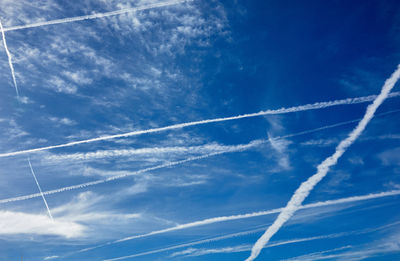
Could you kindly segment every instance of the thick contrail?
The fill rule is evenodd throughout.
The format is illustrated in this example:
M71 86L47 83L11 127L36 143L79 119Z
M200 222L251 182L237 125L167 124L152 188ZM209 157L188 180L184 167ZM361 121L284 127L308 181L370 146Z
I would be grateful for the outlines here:
M13 65L12 61L12 57L8 49L6 40L5 35L5 29L4 29L2 24L0 20L0 27L2 35L3 43L4 47L8 57L8 61L11 72L12 77L14 85L16 91L17 97L19 97L18 86L17 86L15 74Z
M81 16L66 18L59 19L41 22L23 25L9 27L4 29L5 32L18 30L30 28L40 27L50 25L60 24L73 22L86 20L93 19L101 18L129 13L139 11L169 6L191 1L192 0L176 0L174 1L169 1L158 3L137 7L131 8L127 8L114 11Z
M182 230L195 227L230 221L237 220L252 218L274 214L279 213L285 208L281 207L283 208L278 208L269 210L250 213L227 216L215 217L183 224L168 228L154 231L148 233L127 237L92 247L83 249L75 253L86 252L92 250L102 247L130 240L148 237L155 235L162 234L174 231ZM349 203L368 200L391 196L400 195L400 190L395 190L393 191L383 192L379 193L369 194L361 196L356 196L320 202L313 203L300 206L300 209L307 209L319 207Z
M204 120L184 123L172 125L164 127L136 131L113 135L105 136L62 144L25 150L0 154L0 158L5 157L13 156L47 150L58 148L68 147L80 144L90 143L98 141L108 140L117 138L121 138L134 136L151 133L159 132L176 129L179 129L191 126L220 122L267 115L281 114L326 108L329 107L341 105L346 105L363 103L374 100L377 96L372 94L371 96L367 96L324 102L320 102L298 106L273 110L262 111L255 113L241 115L229 117ZM389 95L388 97L396 97L400 96L400 92L396 92Z
M155 170L174 166L182 164L188 162L208 158L214 156L232 152L244 151L267 143L273 140L279 140L312 133L357 122L360 119L355 119L357 120L352 120L338 123L300 132L295 133L276 137L264 140L260 139L251 141L250 143L230 146L226 146L226 149L212 153L200 156L190 157L184 160L166 163L161 165L156 166L143 169L129 173L119 175L100 180L89 182L79 184L48 191L43 192L44 195L48 195L77 189L81 189L87 187L105 183L111 181L131 176L142 174L151 171ZM0 204L1 204L41 197L40 193L33 194L4 199L0 200ZM398 110L393 110L395 111L391 111L379 114L381 116L386 115L392 113L398 112Z
M31 172L35 180L37 186L41 195L48 212L50 218L54 223L54 220L48 205L43 193L40 186L33 169L29 158L28 157L28 161L30 168Z
M317 166L317 173L310 177L307 181L303 182L295 192L285 208L278 216L275 221L257 241L253 247L250 255L245 261L252 261L259 255L263 247L267 244L270 239L283 225L287 221L288 221L299 208L312 190L326 175L330 168L336 164L338 160L344 153L354 142L359 137L370 121L379 107L388 96L390 92L400 77L400 64L397 69L385 83L382 88L381 92L375 99L372 104L368 106L365 114L363 118L348 136L346 139L342 140L336 148L336 152Z

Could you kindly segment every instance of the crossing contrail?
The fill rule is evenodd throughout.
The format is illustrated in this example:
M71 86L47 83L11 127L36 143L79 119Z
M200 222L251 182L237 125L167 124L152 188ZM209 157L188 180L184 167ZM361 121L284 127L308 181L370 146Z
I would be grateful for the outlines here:
M96 185L131 176L137 175L164 168L171 167L193 161L233 152L244 151L267 143L273 140L278 140L309 134L320 131L353 123L359 121L359 119L355 119L321 127L309 130L298 132L291 134L285 135L263 140L264 139L259 139L249 142L251 143L228 146L223 150L199 156L192 157L179 161L171 162L143 169L129 173L113 176L108 178L95 181L78 184L48 191L43 192L44 195L49 195L63 192L77 189L81 189L87 187ZM0 200L0 204L26 200L34 198L41 197L40 193L33 194L9 198ZM397 112L400 110L395 110L379 114L381 116Z
M31 172L35 180L36 184L38 188L42 198L47 209L50 219L54 222L54 220L48 205L43 193L40 186L33 169L29 158L28 157L28 161L30 168Z
M127 8L109 12L92 14L90 15L86 15L59 19L29 24L9 27L4 29L5 32L31 28L46 26L51 25L67 23L86 20L93 19L101 18L129 13L139 11L157 8L163 7L180 4L186 2L193 1L191 0L179 0L175 1L169 1L151 4L143 6L131 8Z
M0 27L2 35L3 43L8 59L9 66L10 68L13 81L17 96L18 97L19 97L18 86L17 86L15 74L13 65L12 61L12 57L8 49L6 40L5 35L5 29L4 29L2 24L0 20Z
M121 239L109 242L96 246L83 249L76 252L75 253L87 252L95 249L114 244L131 240L148 237L156 235L163 234L174 231L182 230L191 228L229 221L246 219L280 213L284 209L283 207L274 209L250 213L227 216L223 216L210 218L179 225L173 227L167 228L133 236L126 237ZM385 197L400 195L400 190L391 191L350 197L307 204L300 207L300 209L307 209L342 204L363 201Z
M257 258L263 248L274 234L287 222L300 207L309 194L313 189L327 174L330 168L336 164L339 159L361 134L363 132L367 125L374 116L375 112L388 96L391 91L400 77L400 66L399 64L396 70L385 82L382 88L381 92L367 108L366 112L363 118L348 136L348 137L341 141L333 154L317 166L317 173L312 176L300 185L300 186L295 192L285 208L280 213L275 221L257 241L253 247L250 255L245 261L251 261Z
M2 153L0 154L0 158L42 151L49 150L57 148L70 147L75 145L88 143L119 138L123 138L140 135L159 132L176 129L179 129L191 126L200 125L218 122L228 121L261 116L268 115L283 114L303 111L320 109L334 106L356 104L363 103L374 100L377 96L372 94L371 96L367 96L324 102L320 102L298 106L273 110L261 111L256 113L246 114L235 116L222 118L218 118L198 121L176 124L163 127L136 131L119 134L105 136L89 139L77 141L56 145L24 150L14 152ZM395 92L387 97L396 97L400 96L400 92Z

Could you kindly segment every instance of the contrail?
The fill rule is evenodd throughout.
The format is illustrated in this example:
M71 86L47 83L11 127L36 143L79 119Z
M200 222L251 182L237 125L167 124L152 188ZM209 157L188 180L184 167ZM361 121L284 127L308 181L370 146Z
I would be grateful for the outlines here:
M190 157L184 160L172 162L167 163L156 166L143 169L129 173L119 175L100 180L89 182L79 184L48 191L43 192L44 195L54 194L77 189L81 189L87 187L96 185L131 176L142 174L151 171L155 170L174 166L182 164L187 162L204 159L210 157L227 153L242 151L256 147L269 142L272 140L279 140L312 133L357 122L360 119L355 119L357 120L352 120L338 123L300 132L295 133L276 137L270 139L262 140L263 139L254 140L247 144L243 144L231 146L226 146L227 149L216 152L200 156ZM1 204L41 197L40 193L33 194L4 199L0 200L0 204ZM387 115L388 114L397 112L400 110L391 111L379 114L379 116Z
M119 134L105 136L89 139L77 141L56 145L31 149L0 154L0 158L5 157L13 156L47 150L58 148L74 146L75 145L95 142L100 141L134 136L151 133L159 132L176 129L179 129L191 126L220 122L267 115L283 114L303 111L320 109L334 106L356 104L363 103L374 100L377 96L372 94L371 96L367 96L324 102L320 102L298 106L273 110L261 111L256 113L246 114L235 116L222 118L218 118L198 121L176 124L163 127L136 131ZM400 92L396 92L389 95L388 97L396 97L400 96Z
M50 218L54 223L54 219L53 218L50 210L46 200L40 186L33 169L29 158L28 157L28 161L30 168L31 172L35 180L37 186L40 192L42 198L47 209Z
M153 254L167 251L180 248L202 244L218 241L230 238L242 236L250 234L256 233L263 230L263 228L254 229L242 232L225 235L196 241L177 245L155 250L140 253L126 256L108 259L102 261L113 261L120 260ZM291 240L281 241L275 242L267 246L264 246L264 248L268 248L278 246L303 242L325 239L336 238L346 236L369 233L384 229L391 226L398 224L400 222L395 222L393 223L379 227L367 229L351 231L312 237L292 239ZM244 245L238 252L248 251L251 247L251 245Z
M158 3L137 7L131 8L127 8L109 12L92 14L90 15L86 15L74 17L66 18L59 19L41 22L23 25L9 27L4 29L5 32L18 30L30 28L40 27L50 25L60 24L73 22L86 20L93 19L101 18L123 14L133 12L145 10L157 8L174 5L190 1L192 0L176 0L174 1L169 1Z
M268 242L273 235L282 227L285 222L289 220L300 207L302 203L307 197L312 190L326 175L330 168L336 164L338 160L344 153L355 141L359 137L373 117L376 111L386 98L400 77L400 64L397 69L385 83L382 88L381 92L375 99L372 104L369 105L363 118L358 124L356 128L350 133L346 139L342 140L336 148L336 152L317 166L317 173L310 177L307 181L303 182L295 192L285 208L279 215L275 221L257 241L252 248L251 254L245 261L252 261L259 255L262 249Z
M250 213L227 216L215 217L183 224L168 228L154 231L148 233L127 237L117 240L92 247L86 248L74 253L78 253L85 252L106 246L118 243L141 238L149 237L155 235L162 234L174 231L182 230L190 228L224 222L251 218L269 215L279 213L285 208L281 207L283 208L278 208L269 210ZM369 194L361 196L356 196L320 202L313 203L300 206L300 209L307 209L335 205L355 202L376 199L384 197L400 195L400 190L395 190L393 191L383 192L379 193Z
M8 57L8 61L11 72L12 77L14 85L16 91L17 97L19 97L18 86L17 86L15 74L13 65L12 61L12 57L8 49L5 36L5 29L4 29L2 24L0 20L0 27L2 35L3 43L4 47Z

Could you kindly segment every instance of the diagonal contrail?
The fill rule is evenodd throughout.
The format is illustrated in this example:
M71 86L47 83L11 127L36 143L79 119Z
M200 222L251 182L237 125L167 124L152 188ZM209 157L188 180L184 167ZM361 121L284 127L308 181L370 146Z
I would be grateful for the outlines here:
M135 254L131 255L114 258L103 260L104 261L113 261L120 260L153 254L159 253L180 248L197 245L218 241L235 237L243 236L252 234L263 230L259 228L255 229L236 233L205 239L176 245L168 247ZM293 240L280 241L272 243L269 245L263 247L267 248L290 244L326 239L338 238L340 237L365 234L381 230L399 224L399 222L396 222L383 226L372 228L365 229L331 234L326 235L303 238L291 239ZM250 245L242 245L240 249L236 252L248 251L251 247ZM187 255L190 256L197 256L195 255ZM217 251L212 253L218 253Z
M348 136L348 137L341 141L333 154L318 165L316 174L307 179L307 181L303 182L293 195L284 210L280 213L275 221L257 241L253 247L250 255L245 261L251 261L258 257L262 249L276 232L289 220L300 207L309 194L313 189L327 174L331 167L335 165L339 159L361 134L363 132L367 125L374 116L375 112L388 96L391 91L400 77L400 66L399 64L396 70L385 82L379 95L375 99L372 104L369 105L363 118Z
M75 253L87 252L95 249L114 244L131 240L148 237L156 235L163 234L170 232L181 230L223 222L252 218L274 214L280 213L284 209L283 207L274 209L250 213L226 216L215 217L183 224L168 228L154 231L143 234L127 237L92 247L86 248L76 252ZM299 209L307 209L342 204L363 201L385 197L394 196L400 195L400 190L390 191L384 192L344 198L313 203L302 205Z
M334 106L356 104L368 102L373 100L378 96L374 95L369 96L365 96L325 102L320 102L298 106L273 110L262 111L255 113L241 115L229 117L204 120L184 123L171 125L165 127L155 128L130 132L119 134L105 136L62 144L25 150L0 154L0 158L19 155L65 147L70 147L75 145L89 143L106 140L142 135L144 134L160 132L169 130L185 128L186 127L233 120L262 116L267 115L283 114L303 111L320 109ZM396 97L400 96L400 92L396 92L389 95L388 97Z
M4 47L8 57L8 61L11 72L12 77L14 85L16 91L17 97L19 97L18 86L17 86L15 74L13 65L12 61L12 57L8 49L6 40L5 35L5 31L1 22L0 20L0 27L2 35L3 43Z
M66 18L59 19L47 21L35 23L23 25L9 27L4 29L5 32L18 30L45 26L59 24L67 23L86 20L106 17L124 14L139 11L157 8L175 5L191 1L193 0L176 0L174 1L168 1L157 3L147 5L138 7L131 8L127 8L114 11L102 13L99 13L88 15Z
M355 119L357 120L352 120L338 123L300 132L295 133L276 137L264 140L260 139L251 141L250 143L231 146L227 146L227 148L223 150L208 154L199 156L192 157L179 161L171 162L143 169L129 173L113 176L108 178L90 182L83 183L71 186L61 188L53 190L43 192L44 195L49 195L63 192L77 189L81 189L87 187L96 185L131 176L137 175L149 172L155 170L171 167L193 161L207 158L228 153L243 151L265 144L273 140L279 140L312 133L324 130L349 124L359 121L359 119ZM1 204L41 197L40 193L33 194L4 199L0 199L0 204ZM379 114L381 116L386 115L392 113L398 112L398 110L393 110L395 111L391 111Z
M49 208L48 204L42 191L40 186L33 169L29 158L28 157L28 161L30 168L31 172L35 180L35 181L40 193L46 207L50 218L53 222L54 221L53 217Z

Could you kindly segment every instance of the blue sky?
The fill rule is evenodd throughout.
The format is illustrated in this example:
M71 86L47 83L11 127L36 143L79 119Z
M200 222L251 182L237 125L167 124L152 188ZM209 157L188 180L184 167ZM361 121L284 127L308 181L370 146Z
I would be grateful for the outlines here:
M4 45L0 49L0 154L50 146L76 141L197 121L377 94L400 62L400 3L395 1L242 1L193 1L101 18L6 31L7 46L11 54L19 93L17 98ZM224 121L114 139L110 139L0 158L0 260L103 260L126 257L120 260L243 260L248 257L252 246L277 217L277 213L189 227L120 242L114 241L210 218L258 212L284 207L299 185L316 172L317 165L334 153L336 145L356 126L354 122L301 135L279 138L283 136L362 118L370 102ZM259 260L400 260L400 209L398 205L400 185L400 165L399 98L397 94L384 101L363 133L305 200L306 204L373 194L368 200L352 200L299 210L277 233L259 256ZM143 6L163 1L141 0L28 1L3 0L0 4L0 19L5 29L13 26ZM105 183L45 195L53 222L40 196L11 202L4 201L39 192L29 166L29 158L43 192L94 181L127 175ZM139 172L152 166L159 169ZM393 89L394 94L400 91L398 84ZM376 193L397 191L389 195ZM219 153L200 159L192 158Z

